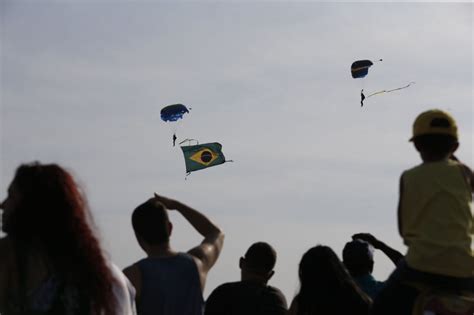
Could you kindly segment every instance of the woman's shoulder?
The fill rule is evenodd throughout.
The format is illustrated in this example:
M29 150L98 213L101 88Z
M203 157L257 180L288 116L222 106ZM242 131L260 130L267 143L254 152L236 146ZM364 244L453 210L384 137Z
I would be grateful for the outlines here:
M117 314L124 315L128 315L135 314L135 302L136 290L124 274L115 264L108 260L108 264L115 281L114 280L113 291L114 295L118 303L117 308Z
M13 246L11 239L7 237L2 237L4 238L0 238L0 291L0 313L4 311L7 307L8 300L8 293L11 289L11 285L8 281L11 273L11 267L14 253Z
M11 261L14 256L15 251L14 250L14 245L12 239L7 236L5 237L0 238L0 251L3 255L0 255L0 265L4 265Z
M12 241L10 237L6 236L2 237L0 237L0 247L1 249L5 249L5 248L13 246L12 243Z

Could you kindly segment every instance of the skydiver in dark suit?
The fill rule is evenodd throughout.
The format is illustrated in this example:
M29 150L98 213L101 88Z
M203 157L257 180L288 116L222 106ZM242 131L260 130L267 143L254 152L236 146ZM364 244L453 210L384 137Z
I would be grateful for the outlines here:
M363 88L361 91L361 107L363 107L363 102L365 99L365 95L363 93Z

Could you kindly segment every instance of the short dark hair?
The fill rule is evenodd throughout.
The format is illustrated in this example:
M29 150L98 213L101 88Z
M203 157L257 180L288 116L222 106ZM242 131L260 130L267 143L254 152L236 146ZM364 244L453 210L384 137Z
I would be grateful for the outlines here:
M428 134L414 137L413 141L417 149L424 152L436 157L443 157L449 154L453 149L458 142L454 136L443 134Z
M169 233L168 229L169 217L166 208L160 203L149 199L148 201L138 206L134 211L132 215L132 225L136 235L140 236L144 241L152 245L165 243L169 241Z
M372 272L373 264L373 248L368 242L358 239L346 243L342 253L343 258L343 262L349 272L353 276L359 276L369 274Z
M277 254L273 247L267 243L263 242L258 242L251 245L248 249L244 257L246 264L247 269L261 273L267 273L273 270L276 263Z

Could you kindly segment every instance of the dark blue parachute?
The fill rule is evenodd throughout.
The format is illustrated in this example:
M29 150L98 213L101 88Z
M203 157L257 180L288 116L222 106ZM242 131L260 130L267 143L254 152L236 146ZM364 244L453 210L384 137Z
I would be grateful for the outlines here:
M369 60L360 60L353 62L351 66L351 73L353 78L361 78L365 77L368 73L368 69L373 65L373 62Z
M187 107L182 104L172 104L174 105L169 105L161 109L161 119L166 122L173 122L183 118L184 113L189 113L189 111Z

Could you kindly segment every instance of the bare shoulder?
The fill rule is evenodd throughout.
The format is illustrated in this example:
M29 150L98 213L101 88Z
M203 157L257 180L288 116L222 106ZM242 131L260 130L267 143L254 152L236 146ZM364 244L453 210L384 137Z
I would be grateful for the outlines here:
M224 238L224 233L219 230L214 233L209 235L203 240L201 244L195 247L188 251L188 255L189 254L194 257L198 264L198 267L202 267L205 272L209 271L215 263L219 256L223 246Z

